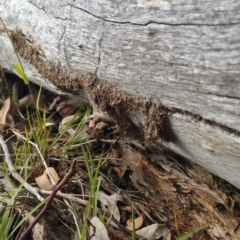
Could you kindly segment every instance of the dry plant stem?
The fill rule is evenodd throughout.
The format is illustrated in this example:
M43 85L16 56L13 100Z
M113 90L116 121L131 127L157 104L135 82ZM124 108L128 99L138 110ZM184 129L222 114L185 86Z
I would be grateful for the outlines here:
M179 239L180 235L178 223L177 218L176 211L174 211L175 224L178 236Z
M81 235L78 223L75 215L71 208L71 206L65 198L64 201L69 208L72 214L76 227L78 234L79 237L81 237Z
M58 191L67 183L69 179L72 175L73 174L76 163L76 160L74 160L71 165L70 169L69 170L62 180L58 183L52 191L49 197L48 197L44 206L40 212L36 217L34 220L23 233L19 239L17 240L24 240L31 231L31 230L42 217L51 205L52 202Z
M2 147L5 156L5 160L11 175L19 182L24 186L26 190L27 190L38 198L38 200L43 201L44 199L44 198L40 196L37 189L33 187L24 180L17 172L13 164L9 153L8 148L4 140L2 135L0 133L0 143Z
M82 205L87 206L88 202L85 200L83 200L74 196L70 194L66 194L61 192L62 191L58 191L56 195L57 196L61 197L70 201L74 203L76 203ZM42 194L50 195L53 192L51 191L44 190L40 190L38 191Z
M48 167L45 160L44 159L37 145L38 144L36 144L31 141L27 139L23 136L14 130L12 128L12 132L23 139L27 141L34 146L35 146L35 147L37 150L44 166L46 170L46 172L48 176L51 181L53 186L55 185L55 182L52 177L50 172L49 171Z

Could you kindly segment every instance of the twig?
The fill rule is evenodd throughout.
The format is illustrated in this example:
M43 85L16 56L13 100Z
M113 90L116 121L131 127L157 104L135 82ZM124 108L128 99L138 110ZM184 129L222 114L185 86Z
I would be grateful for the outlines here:
M0 133L0 145L1 145L5 156L5 160L11 175L12 175L13 179L14 178L24 186L26 190L27 190L33 194L39 199L37 200L43 201L44 199L44 198L40 196L37 189L33 187L24 180L17 172L13 164L9 153L8 148L4 140L2 135Z
M88 202L85 200L80 199L70 194L66 194L61 192L62 191L58 191L56 195L57 196L61 197L70 201L74 203L75 203L86 206ZM49 195L53 192L52 191L44 190L40 190L38 191L42 194L46 194Z
M175 210L173 210L174 212L175 224L178 236L178 239L180 237L179 226L178 227L177 215Z
M74 160L71 165L71 166L69 170L62 180L58 183L52 191L49 197L48 197L44 206L40 212L36 217L34 220L23 233L21 236L18 240L24 240L30 232L31 230L42 217L51 205L52 202L57 193L67 182L72 175L74 171L74 168L76 164L76 160Z
M76 227L78 234L79 239L81 237L81 233L79 227L76 217L72 209L71 210L71 206L65 198L64 201L68 207L72 214Z

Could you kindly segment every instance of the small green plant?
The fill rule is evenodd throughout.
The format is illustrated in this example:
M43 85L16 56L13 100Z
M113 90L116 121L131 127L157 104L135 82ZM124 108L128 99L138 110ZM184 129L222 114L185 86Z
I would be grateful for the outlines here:
M23 80L26 85L30 84L29 83L29 81L22 66L18 64L13 64L13 66L17 72L18 72L20 76Z
M32 99L34 100L34 106L35 112L30 112L27 108L25 122L27 123L24 132L17 135L24 139L23 143L18 146L13 147L14 153L14 163L15 169L19 171L26 182L34 169L30 165L36 155L40 156L41 158L46 157L46 161L48 161L50 156L56 147L62 150L57 154L60 156L74 151L73 148L80 147L85 143L84 124L86 117L91 114L91 109L87 104L83 103L80 104L80 109L75 114L73 120L64 125L50 142L48 141L51 133L51 126L47 128L47 123L49 123L53 120L54 114L47 114L45 110L39 108L42 89L41 87L37 94L31 90L31 86L29 85L29 90L32 95ZM8 202L7 210L5 212L3 216L0 220L0 239L4 240L13 235L22 224L38 209L44 204L44 201L35 206L31 211L22 218L20 222L16 222L14 206L15 199L22 188L22 184ZM97 179L97 177L101 161L100 161L93 176L90 173L90 181L96 192L99 191L100 183ZM71 127L74 127L74 134L71 135L70 139L63 144L59 145L58 141ZM25 84L29 84L28 80L23 68L19 65L15 64L14 66L23 80ZM89 205L95 209L94 214L96 214L97 204L97 198L96 195L91 198L91 204ZM64 202L72 214L75 222L77 223L74 211L69 203L64 198ZM90 160L89 166L93 167L93 161ZM6 175L9 170L5 167ZM12 182L9 176L9 182ZM76 225L78 230L78 223ZM37 152L35 151L37 146Z
M6 210L5 211L1 219L0 220L0 239L4 240L7 239L10 233L9 232L10 230L15 217L14 208L14 204L16 196L22 191L22 185L18 187L14 193L9 193L11 196L7 204ZM18 227L14 228L17 229L17 228Z
M91 187L90 190L90 195L89 199L85 212L85 216L81 230L81 235L80 240L84 240L86 236L87 232L87 228L88 220L90 217L98 215L97 214L97 206L98 192L100 187L100 183L102 183L98 179L99 170L101 165L101 159L99 159L99 160L96 167L95 167L91 154L84 149L84 147L82 147L83 154L85 159L87 169L89 182ZM92 212L91 214L91 210L92 208Z

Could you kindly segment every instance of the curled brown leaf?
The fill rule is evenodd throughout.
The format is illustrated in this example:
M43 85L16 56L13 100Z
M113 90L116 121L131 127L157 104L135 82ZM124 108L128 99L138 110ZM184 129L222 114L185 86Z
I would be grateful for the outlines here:
M3 131L6 125L6 119L8 112L10 108L11 103L10 98L7 98L4 102L4 104L0 110L0 131Z
M143 222L143 218L142 213L138 218L134 219L135 227L135 229L138 229L142 226ZM126 228L131 231L133 230L133 223L132 219L129 219L126 223Z

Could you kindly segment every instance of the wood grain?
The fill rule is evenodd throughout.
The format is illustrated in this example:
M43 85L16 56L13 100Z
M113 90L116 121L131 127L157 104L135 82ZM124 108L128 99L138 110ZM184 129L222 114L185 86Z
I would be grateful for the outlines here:
M179 110L178 115L173 116L172 121L173 129L178 137L180 143L172 143L167 146L197 163L207 168L214 173L240 188L238 177L240 170L239 122L240 106L240 2L236 0L210 1L187 1L182 0L164 1L150 0L108 1L104 0L90 1L77 0L51 1L23 0L20 5L16 0L0 1L0 14L10 31L19 28L34 46L41 48L41 54L46 61L51 61L67 71L74 73L95 73L99 78L117 87L122 91L139 96L160 100L165 106ZM12 65L16 60L4 30L0 27L0 65L13 72ZM28 61L23 60L26 72L32 82L42 82L40 73ZM205 119L219 124L219 128L201 123L189 122L185 116L185 111L198 115ZM234 136L221 130L221 126L236 132ZM43 81L46 87L57 90L49 82Z

